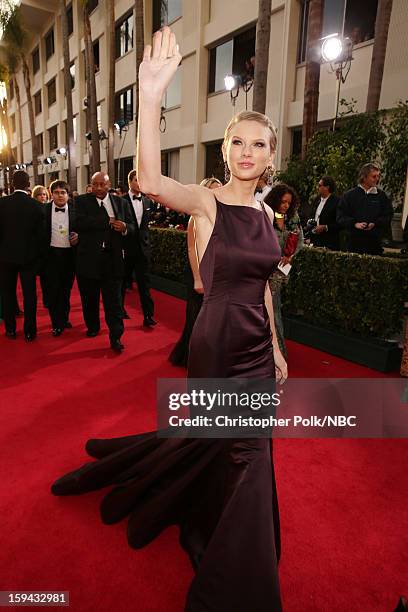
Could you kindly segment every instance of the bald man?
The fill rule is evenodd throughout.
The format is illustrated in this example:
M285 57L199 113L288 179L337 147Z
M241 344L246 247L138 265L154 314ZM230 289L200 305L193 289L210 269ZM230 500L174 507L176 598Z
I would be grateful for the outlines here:
M124 241L126 236L134 232L134 227L127 202L118 196L109 193L110 183L108 175L99 171L93 175L91 181L92 192L78 196L75 201L75 211L76 215L75 230L79 235L76 263L77 278L81 297L83 313L88 337L95 337L100 331L99 307L101 294L105 315L105 319L109 329L110 346L113 350L120 353L124 347L120 340L124 330L121 296L121 287L124 274Z

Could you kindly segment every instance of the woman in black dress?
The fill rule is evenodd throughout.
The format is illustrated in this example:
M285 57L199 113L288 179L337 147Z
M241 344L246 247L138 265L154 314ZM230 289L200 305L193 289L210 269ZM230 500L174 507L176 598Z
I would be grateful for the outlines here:
M187 596L185 612L278 612L282 609L277 568L280 546L278 509L270 439L235 439L159 438L156 431L143 434L104 440L89 440L85 450L97 460L57 480L51 490L56 495L78 494L114 484L102 501L101 513L104 523L111 524L128 516L128 542L134 549L144 546L172 523L180 526L180 543L189 555L196 573ZM181 59L174 35L167 26L154 35L153 47L146 47L139 74L140 89L138 150L138 178L142 191L152 196L155 200L194 217L200 270L204 288L204 300L191 337L188 374L192 378L256 378L286 380L287 368L275 339L273 311L268 279L280 258L280 250L273 226L272 212L255 201L254 194L259 177L272 165L276 144L275 128L266 116L248 111L235 116L226 129L222 152L231 175L227 184L213 191L197 185L183 185L161 174L159 128L161 101Z
M199 263L197 255L196 239L195 234L194 218L190 217L187 229L187 240L188 262L186 269L186 280L187 292L186 315L185 324L180 338L172 350L169 356L169 361L176 366L187 366L189 350L189 346L192 330L202 305L204 290L199 270ZM210 189L215 189L222 186L222 183L214 177L205 179L199 184Z

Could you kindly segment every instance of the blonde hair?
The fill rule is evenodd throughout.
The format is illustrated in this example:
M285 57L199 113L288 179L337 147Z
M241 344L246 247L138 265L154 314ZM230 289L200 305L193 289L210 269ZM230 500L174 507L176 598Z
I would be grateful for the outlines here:
M45 186L41 185L37 185L33 188L32 193L32 198L36 199L38 195L39 195L41 191L45 191L47 198L49 198L49 194L47 189Z
M222 185L222 183L218 179L214 177L209 177L211 178L207 178L203 179L200 183L200 186L203 186L209 188L214 184L217 184L220 188Z
M224 139L222 147L225 150L232 130L234 126L243 121L254 121L262 125L270 130L270 147L272 152L276 152L277 142L277 135L275 126L269 117L261 113L254 111L242 111L234 116L227 126L224 135Z

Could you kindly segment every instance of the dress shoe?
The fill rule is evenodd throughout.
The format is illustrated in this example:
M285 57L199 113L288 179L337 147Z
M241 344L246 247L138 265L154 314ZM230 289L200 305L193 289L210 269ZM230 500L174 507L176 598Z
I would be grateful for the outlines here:
M36 336L36 334L32 333L26 333L25 335L25 339L27 342L31 342L35 340Z
M72 323L69 321L68 320L65 324L65 329L72 329Z
M52 334L54 337L58 337L59 336L63 333L63 329L61 328L53 328L52 330Z
M87 330L86 335L88 337L93 338L91 337L95 337L99 334L99 330L95 331L91 330Z
M124 348L125 348L123 344L121 343L119 339L115 339L117 340L111 340L110 345L113 351L114 350L116 352L121 353Z
M6 330L5 334L7 338L14 339L16 339L16 332L11 330Z
M123 309L123 313L122 317L123 319L127 319L127 320L131 318L125 309L124 311Z
M394 612L404 612L408 610L408 603L407 599L403 596L401 596L397 606Z
M143 322L143 326L146 327L153 327L158 323L151 317L145 317Z

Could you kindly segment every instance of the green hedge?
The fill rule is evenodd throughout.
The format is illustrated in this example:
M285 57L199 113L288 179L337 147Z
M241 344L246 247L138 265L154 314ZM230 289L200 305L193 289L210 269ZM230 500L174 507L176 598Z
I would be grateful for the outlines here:
M294 259L289 282L285 289L283 300L285 314L301 315L305 320L325 327L334 328L349 333L384 338L393 333L400 331L404 312L404 302L408 300L408 258L361 255L350 253L328 251L324 249L303 248Z
M330 251L316 248L304 248L295 257L289 279L283 293L284 314L299 315L305 320L324 327L368 337L385 338L401 329L404 309L404 302L408 300L408 258L395 256L372 256ZM186 233L172 229L150 228L153 249L152 260L152 271L154 275L184 283L184 272L187 262Z
M152 259L151 270L152 274L165 278L183 283L185 282L185 274L184 274L188 259L187 253L186 232L178 230L163 228L150 228L150 236L152 247Z

